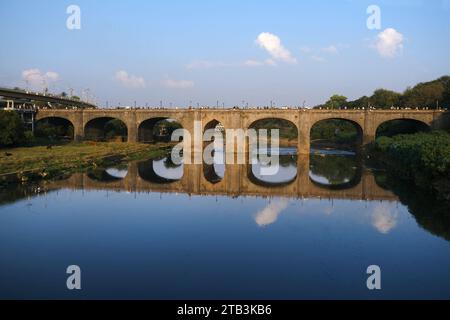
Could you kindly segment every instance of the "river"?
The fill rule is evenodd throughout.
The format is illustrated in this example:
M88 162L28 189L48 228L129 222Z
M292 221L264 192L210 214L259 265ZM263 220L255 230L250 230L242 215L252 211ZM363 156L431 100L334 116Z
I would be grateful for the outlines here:
M252 166L232 165L176 165L167 159L141 161L136 163L75 174L62 180L31 183L0 189L0 298L81 299L381 299L450 299L450 220L447 207L437 200L422 198L409 188L405 191L389 190L386 174L365 166L360 156L352 153L315 150L311 157L298 157L288 148L281 153L279 173L268 178L261 175L262 161ZM66 268L71 265L80 266L82 290L68 290L66 286ZM379 266L381 271L381 290L369 290L367 286L367 268L373 265Z

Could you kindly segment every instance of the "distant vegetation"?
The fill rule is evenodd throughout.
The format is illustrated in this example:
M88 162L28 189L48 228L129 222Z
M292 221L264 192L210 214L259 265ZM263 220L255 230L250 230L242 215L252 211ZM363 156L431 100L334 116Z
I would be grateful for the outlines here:
M413 181L419 188L432 189L440 193L444 196L450 198L450 134L445 132L433 132L431 133L420 133L409 135L398 135L394 137L381 137L377 139L373 147L372 154L382 161L388 170L396 173L400 179Z
M256 122L251 128L258 130L264 129L269 130L268 133L270 137L270 129L280 129L280 138L290 140L297 140L298 134L296 126L290 122L282 119L265 119Z
M26 144L32 139L32 133L27 131L20 117L17 113L13 112L5 111L0 111L0 148L17 146L21 145Z
M445 76L436 80L428 82L420 83L412 88L408 88L402 93L384 89L378 89L370 97L365 96L353 101L348 101L347 97L338 94L334 95L324 104L316 106L315 108L339 109L344 108L352 109L359 108L375 107L381 109L389 109L393 107L408 108L427 108L431 109L442 108L450 108L450 76Z
M354 146L358 141L358 137L359 133L355 125L348 121L335 119L321 121L312 127L311 132L311 140L315 145L319 142L337 145L341 145Z

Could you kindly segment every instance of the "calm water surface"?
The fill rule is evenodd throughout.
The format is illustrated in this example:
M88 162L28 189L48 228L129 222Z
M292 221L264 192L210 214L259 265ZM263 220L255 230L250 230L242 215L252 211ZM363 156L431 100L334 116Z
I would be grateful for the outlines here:
M436 204L415 197L399 196L382 187L384 178L363 167L357 155L344 153L318 153L305 160L285 152L281 158L281 168L277 175L269 178L259 175L263 163L248 167L214 165L199 167L176 166L167 159L148 161L75 175L65 180L10 188L0 190L0 298L64 298L225 299L258 299L431 298L450 299L450 224ZM70 265L80 265L82 272L82 290L75 292L66 289L66 268ZM382 272L382 291L368 291L366 268L371 265L380 265Z

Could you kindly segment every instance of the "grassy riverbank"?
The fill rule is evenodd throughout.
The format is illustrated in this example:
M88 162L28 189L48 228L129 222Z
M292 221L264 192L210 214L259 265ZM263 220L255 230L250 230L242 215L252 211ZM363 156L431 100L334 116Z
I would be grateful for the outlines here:
M44 146L15 148L11 149L2 149L0 152L0 183L10 179L14 179L14 176L25 179L32 175L36 175L42 178L47 178L65 174L84 169L116 163L134 160L161 156L167 153L170 145L164 144L151 145L141 144L115 143L86 143L74 143L48 148Z

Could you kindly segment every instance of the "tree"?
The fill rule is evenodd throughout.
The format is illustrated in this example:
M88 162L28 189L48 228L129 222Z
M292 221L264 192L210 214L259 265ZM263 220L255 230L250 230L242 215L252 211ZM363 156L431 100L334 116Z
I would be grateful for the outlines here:
M374 93L370 99L370 104L375 107L384 109L388 109L394 106L400 106L401 94L394 91L382 89L377 89Z
M20 144L25 142L25 128L23 123L20 117L17 113L13 112L5 111L0 111L0 147L8 147Z
M436 108L439 102L445 105L445 94L446 88L445 84L441 80L442 78L435 81L424 83L419 84L413 88L410 88L406 90L403 96L403 107L409 107L414 108L419 107Z
M352 101L347 103L347 107L350 109L365 108L367 108L370 104L371 106L370 99L370 98L366 96L364 96L354 101Z
M335 94L325 103L326 107L330 109L338 109L346 106L347 102L347 97L341 95Z

